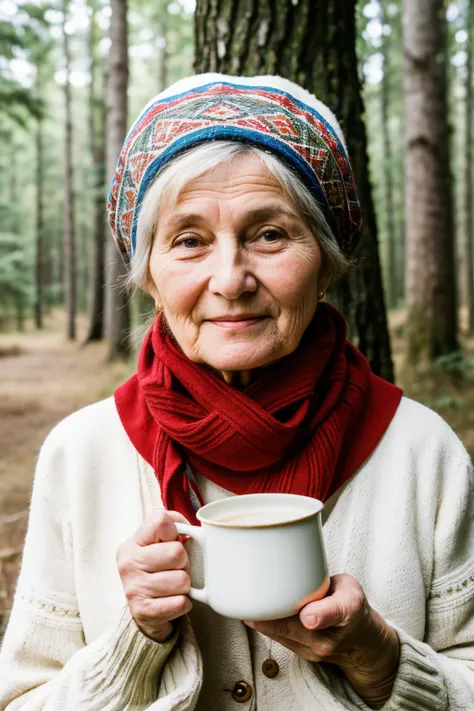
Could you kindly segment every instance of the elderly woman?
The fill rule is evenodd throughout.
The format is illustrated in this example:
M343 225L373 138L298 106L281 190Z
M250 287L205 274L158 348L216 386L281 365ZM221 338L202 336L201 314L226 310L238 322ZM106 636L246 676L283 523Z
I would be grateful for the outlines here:
M24 557L14 605L1 653L0 710L49 711L230 711L241 707L261 711L359 710L369 708L438 711L474 709L474 535L472 466L463 445L437 414L403 397L397 388L372 375L364 357L347 341L343 317L321 300L330 281L344 272L360 226L359 203L341 129L329 109L299 87L277 77L241 78L207 75L182 81L152 101L132 127L120 157L109 200L110 222L120 248L131 262L130 281L155 297L158 314L142 346L137 373L110 398L73 414L54 429L41 450L34 486ZM305 605L298 616L275 622L247 623L222 617L203 604L189 601L190 571L199 565L192 545L178 541L175 521L196 521L196 509L205 502L250 492L292 492L325 500L324 533L332 584L325 599Z

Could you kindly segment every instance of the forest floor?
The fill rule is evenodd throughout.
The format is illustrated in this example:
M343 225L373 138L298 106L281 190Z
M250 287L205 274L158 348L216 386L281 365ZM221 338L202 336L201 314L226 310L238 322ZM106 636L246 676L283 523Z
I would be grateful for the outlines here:
M0 620L10 608L27 522L27 515L36 458L42 442L49 431L58 421L78 408L107 396L133 371L133 363L108 363L106 346L102 343L85 346L80 345L85 334L85 322L80 323L78 343L69 343L64 340L64 324L60 314L52 318L43 332L34 331L31 326L23 333L0 334L0 483ZM402 369L405 355L403 336L404 313L400 311L390 313L393 352L397 373L397 380L404 388L405 394L418 400L438 411L449 423L461 438L474 456L474 340L462 342L467 358L462 362L465 373L440 372L412 373Z
M65 327L59 313L47 325L44 331L38 332L27 326L24 333L0 334L0 480L0 619L10 608L26 529L28 509L36 460L42 441L55 424L75 410L111 394L115 387L126 378L133 368L131 364L107 362L107 347L103 342L81 346L85 336L85 322L79 322L79 336L77 343L65 342L64 335Z

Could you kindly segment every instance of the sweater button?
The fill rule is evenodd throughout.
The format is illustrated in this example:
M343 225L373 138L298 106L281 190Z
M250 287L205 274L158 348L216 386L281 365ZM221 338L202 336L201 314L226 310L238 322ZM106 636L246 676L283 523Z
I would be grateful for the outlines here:
M263 662L262 667L263 674L268 678L271 679L275 678L279 673L279 665L274 659L268 659Z
M236 702L240 703L244 703L248 701L252 696L252 687L247 683L243 681L238 681L235 685L232 691L232 697Z

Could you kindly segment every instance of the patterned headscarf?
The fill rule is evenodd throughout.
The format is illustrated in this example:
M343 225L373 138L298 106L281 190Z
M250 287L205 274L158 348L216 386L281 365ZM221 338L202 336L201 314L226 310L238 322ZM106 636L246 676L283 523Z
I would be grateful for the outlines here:
M201 143L214 140L233 140L254 145L271 152L296 171L313 195L321 208L342 251L347 255L353 250L361 229L361 209L354 178L341 129L335 117L328 107L296 84L277 76L235 77L219 74L203 74L179 81L149 102L130 130L121 151L108 199L109 222L115 239L124 257L130 259L135 249L138 215L147 189L159 172L174 156Z

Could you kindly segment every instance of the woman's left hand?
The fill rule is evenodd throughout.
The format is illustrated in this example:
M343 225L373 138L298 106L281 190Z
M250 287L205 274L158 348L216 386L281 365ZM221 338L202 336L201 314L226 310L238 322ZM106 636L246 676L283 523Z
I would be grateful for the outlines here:
M276 621L260 622L246 622L247 625L286 647L299 656L314 662L329 662L340 667L359 696L373 709L380 708L390 697L399 662L399 639L394 629L370 606L360 585L351 575L337 575L331 578L331 586L327 596L321 600L307 604L297 616Z

